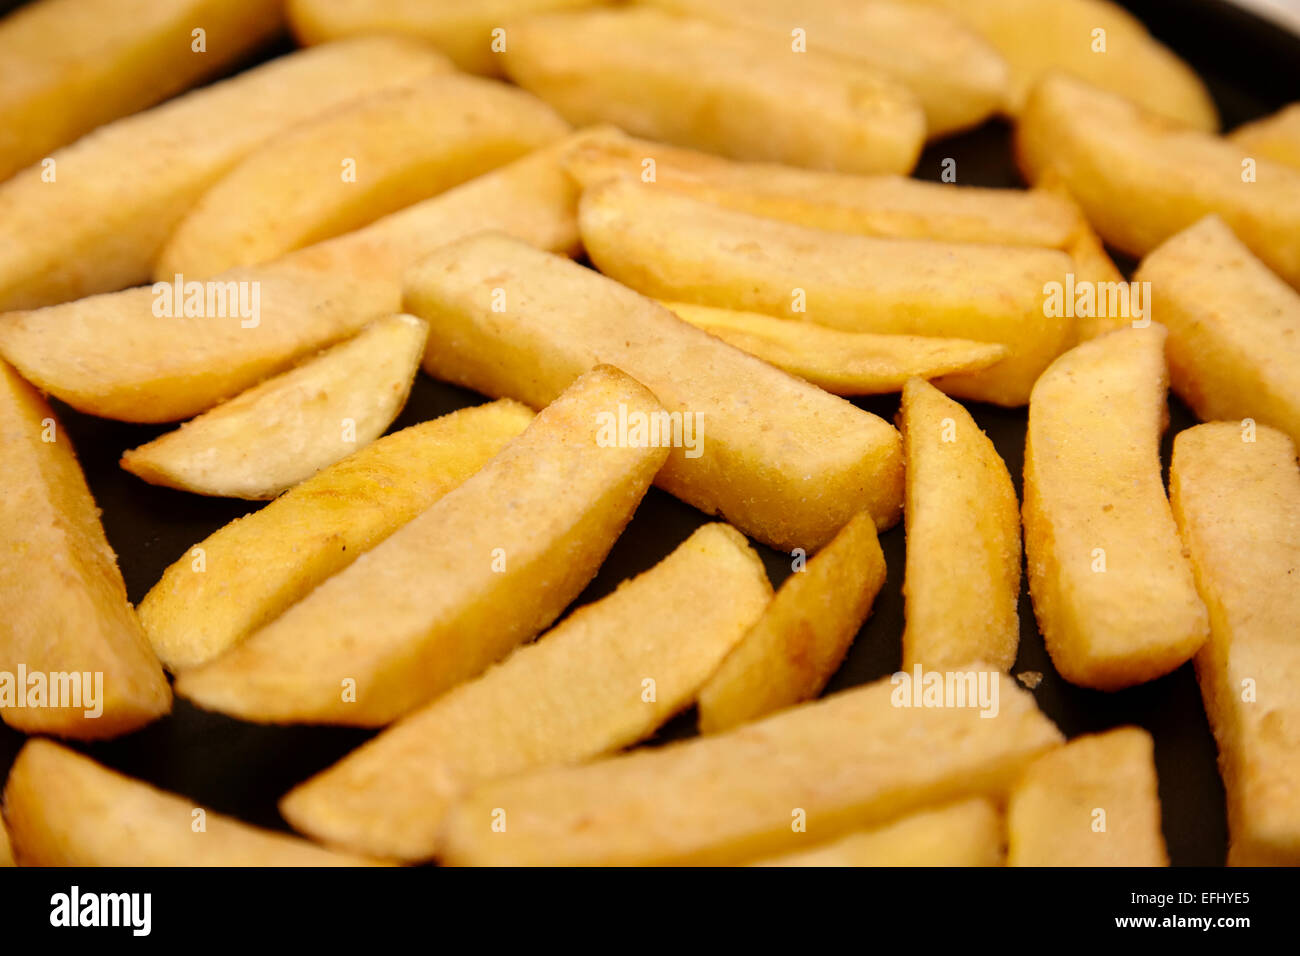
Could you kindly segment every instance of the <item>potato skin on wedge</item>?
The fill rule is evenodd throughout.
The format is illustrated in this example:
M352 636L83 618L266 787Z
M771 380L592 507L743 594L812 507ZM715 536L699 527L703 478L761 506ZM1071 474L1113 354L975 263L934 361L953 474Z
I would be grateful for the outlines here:
M534 414L519 403L503 400L457 411L385 436L302 482L260 510L233 521L193 547L171 565L138 606L139 621L167 669L177 672L206 663L243 640L472 475L528 425Z
M602 443L600 413L658 413L662 408L646 388L613 367L600 366L581 377L477 473L236 648L207 665L182 673L176 681L176 692L205 708L264 723L330 723L380 727L477 674L549 625L593 577L663 463L667 448Z
M913 375L928 378L979 371L992 366L1010 354L1006 346L963 339L847 332L807 322L793 321L760 314L678 302L662 302L673 314L746 352L833 394L848 396L898 392Z
M1012 353L987 370L941 378L935 384L949 394L1012 406L1025 404L1036 376L1073 340L1072 318L1044 314L1044 284L1062 281L1074 264L1059 250L920 240L895 240L813 229L718 207L647 184L621 178L584 191L579 208L579 223L587 253L602 272L649 297L762 313L854 332L955 337L1004 344Z
M544 766L581 762L640 741L691 702L698 688L768 604L772 591L761 561L741 534L723 523L703 526L655 567L621 584L613 594L578 609L535 643L517 650L501 664L415 712L281 799L281 811L297 828L332 845L397 859L418 860L434 857L443 816L450 803L477 784Z
M512 80L547 101L575 126L609 122L632 134L740 159L775 161L799 166L859 173L908 173L914 167L925 138L925 117L910 89L859 61L792 54L788 42L690 17L675 17L645 6L536 15L511 23L503 65Z
M974 707L903 706L904 688L888 678L795 707L733 730L575 767L537 771L480 787L454 806L446 822L442 862L460 865L553 865L724 864L749 861L804 848L809 837L832 839L922 807L984 794L1003 795L1030 760L1061 742L1061 734L1013 679L974 661L967 672L987 675L989 698L997 687L998 714ZM492 826L497 808L505 812L505 829ZM795 832L798 811L805 813L806 832Z
M981 867L1002 865L1004 854L1001 814L991 801L984 798L975 798L931 810L918 811L876 828L852 833L839 839L802 851L761 861L753 865L815 867L929 867L948 866Z
M128 600L116 557L107 540L95 504L67 436L48 405L12 368L0 361L0 470L5 476L5 493L0 496L0 596L6 609L0 624L0 672L13 681L8 694L0 692L0 720L21 731L82 739L108 738L130 732L171 711L171 690ZM57 674L79 677L81 699L68 706L52 707ZM32 698L32 675L42 675L47 689L40 699ZM20 667L28 676L28 686L19 685Z
M947 668L982 659L1007 671L1015 661L1019 642L1018 606L1021 576L1021 537L1018 502L1008 469L991 442L964 408L921 379L912 379L904 388L899 418L904 444L906 486L904 511L907 542L904 586L906 625L903 636L903 670Z
M219 73L275 35L283 21L282 3L277 0L121 0L108 4L95 0L38 0L8 14L0 24L0 181L102 124L147 108L211 75ZM205 29L205 51L198 55L192 49L195 24Z
M332 852L295 837L257 828L197 806L190 800L117 773L76 752L49 741L34 739L24 745L12 767L4 791L4 811L17 861L25 866L264 866L268 867L373 866L381 862Z
M697 704L701 734L723 731L817 696L841 664L885 579L886 567L870 514L860 511L804 567L787 578L772 602L701 688Z
M268 499L365 446L385 431L404 406L428 336L428 324L412 316L400 314L376 320L356 335L292 369L266 381L147 444L123 453L120 466L150 483L213 496Z
M1025 458L1023 520L1029 582L1037 622L1057 671L1073 684L1114 691L1160 677L1186 662L1208 637L1208 622L1165 495L1159 456L1159 437L1167 421L1164 327L1156 325L1115 331L1077 346L1050 366L1034 387L1030 403Z
M1077 737L1031 764L1010 795L1007 809L1008 865L1041 867L1082 866L1164 867L1169 865L1161 824L1161 806L1158 794L1153 741L1148 732L1136 727L1124 727L1104 733Z
M1194 659L1205 707L1219 750L1219 763L1226 791L1229 829L1229 866L1300 865L1300 739L1291 731L1300 719L1300 647L1296 628L1300 617L1300 482L1295 443L1278 430L1235 422L1214 422L1187 429L1175 437L1170 477L1171 504L1202 596L1210 613L1211 637Z

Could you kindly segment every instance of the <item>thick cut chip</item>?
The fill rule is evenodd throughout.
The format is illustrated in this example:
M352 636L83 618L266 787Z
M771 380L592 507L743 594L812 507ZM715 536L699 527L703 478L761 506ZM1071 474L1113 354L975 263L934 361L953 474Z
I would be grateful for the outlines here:
M995 806L986 798L974 798L937 809L917 812L875 829L856 833L811 849L766 860L756 865L814 867L923 867L946 866L980 867L1002 865L1004 850L1001 816Z
M1300 167L1300 103L1293 103L1274 114L1241 126L1232 132L1228 139L1242 149L1244 157L1262 157L1294 167Z
M700 690L698 704L700 733L721 732L817 696L842 662L886 577L885 563L871 516L863 511L854 517L821 551L787 579L766 610Z
M943 7L964 20L994 46L1010 65L1012 109L1019 114L1034 84L1049 71L1062 71L1133 101L1166 119L1210 132L1218 129L1218 115L1206 86L1188 64L1152 37L1140 21L1117 4L1098 0L910 0L914 3Z
M325 850L297 837L256 828L200 807L188 799L115 772L67 748L45 740L31 740L23 748L12 766L4 792L5 818L10 828L16 860L27 866L233 866L266 867L373 866L379 862ZM205 827L194 827L200 813Z
M650 8L638 8L538 15L510 25L508 46L503 56L506 71L515 82L546 100L573 124L611 123L635 135L742 159L777 161L793 165L860 173L909 173L916 162L925 137L925 117L909 89L860 62L842 58L819 58L792 51L789 36L773 38L749 30L728 28L702 19L675 17Z
M138 606L140 621L164 665L174 672L206 663L243 640L471 476L527 426L533 413L518 403L504 400L465 409L385 436L293 488L262 509L232 522L190 549L167 570Z
M993 444L963 407L918 378L904 387L900 415L905 461L906 571L904 585L906 625L903 637L903 670L941 670L981 659L1006 670L1015 662L1019 637L1018 605L1021 576L1021 538L1018 503L1010 474Z
M1218 217L1208 217L1165 242L1142 262L1135 279L1150 282L1154 311L1170 333L1166 349L1172 387L1203 421L1251 418L1286 432L1300 442L1300 295L1262 264Z
M610 179L629 177L656 184L715 205L806 226L874 236L1067 248L1084 222L1076 206L1043 190L995 189L934 183L893 175L860 176L767 163L738 162L684 148L633 138L614 130L600 130L585 137L565 152L565 168L586 190Z
M1005 106L1010 88L1009 68L998 52L956 18L943 12L880 0L802 0L796 5L787 0L653 0L653 5L681 14L704 17L723 23L763 31L788 50L798 28L808 56L819 58L840 55L855 59L905 85L916 96L925 113L929 136L940 136L977 125Z
M601 4L607 0L381 0L288 0L288 13L291 26L298 40L305 44L328 43L356 35L379 34L409 35L430 42L452 59L459 69L472 73L495 75L502 73L501 53L506 43L514 40L505 32L505 25L520 16L538 12L586 7Z
M976 664L966 675L951 675L942 702L957 703L959 689L966 706L921 706L921 695L889 678L790 709L731 731L575 767L544 770L482 786L452 808L444 832L443 862L455 864L519 865L736 863L803 848L809 840L835 839L855 829L884 823L914 809L973 796L1005 794L1027 763L1061 741L1061 734L1012 678ZM975 705L977 681L984 681L988 708Z
M383 281L399 287L404 271L440 247L480 231L499 231L543 250L573 255L580 247L577 223L578 188L561 167L561 157L593 136L609 135L604 128L579 132L447 192L390 215L366 227L298 251L278 260L274 266Z
M360 330L368 321L400 309L400 292L397 284L341 276L260 269L232 271L206 283L165 283L101 295L29 312L0 315L0 353L35 384L78 410L101 417L137 422L168 422L191 417L291 366L295 362Z
M497 82L456 75L437 75L403 87L374 94L347 108L295 127L254 151L202 196L171 236L153 268L156 279L171 280L176 273L201 279L231 268L265 262L299 248L357 229L387 214L437 194L563 136L569 127L548 106L525 92Z
M677 319L668 310L589 269L501 236L484 234L437 251L407 275L406 308L430 322L430 341L423 366L431 375L498 397L513 397L535 407L544 406L586 370L599 363L612 363L642 381L665 405L664 417L639 423L622 417L608 422L611 440L620 436L672 446L658 485L707 513L721 515L743 531L781 549L820 547L856 512L866 509L882 528L897 521L902 489L899 436L886 422L750 356Z
M768 604L772 591L761 562L740 533L724 524L703 526L659 565L622 585L612 595L576 611L536 643L520 649L500 665L415 712L331 768L295 789L281 801L281 811L297 828L332 845L392 858L419 860L434 856L443 815L452 801L477 784L543 766L576 763L636 743L691 702L698 688Z
M6 828L2 817L0 820L0 868L11 867L15 865L11 847Z
M289 125L316 116L369 94L450 69L448 62L429 48L398 38L367 38L291 54L147 111L111 123L0 184L0 311L34 308L139 284L149 279L155 258L175 226L207 189L243 157Z
M1195 661L1207 713L1217 741L1226 792L1230 838L1228 862L1234 866L1300 865L1300 635L1297 631L1300 608L1300 480L1294 443L1281 433L1266 427L1244 428L1237 423L1210 423L1181 432L1175 439L1170 477L1172 506L1211 622L1211 636Z
M1080 737L1040 758L1029 767L1012 792L1007 807L1008 865L1041 867L1088 866L1168 866L1168 860L1162 832L1153 743L1149 733L1137 727L1126 727L1104 733Z
M1036 182L1047 170L1055 170L1105 242L1133 256L1146 255L1162 242L1211 213L1219 214L1255 254L1293 285L1300 285L1300 170L1261 157L1252 171L1243 167L1242 147L1197 130L1175 128L1122 99L1061 74L1045 78L1035 89L1016 129L1017 158L1028 179Z
M583 192L578 219L586 249L599 270L648 296L806 320L847 331L963 338L1004 344L1012 354L983 372L946 376L935 384L950 394L1012 406L1024 404L1039 373L1070 344L1073 319L1046 313L1044 292L1048 282L1061 282L1073 266L1068 256L1056 250L874 238L809 228L729 210L629 180L616 180Z
M404 407L427 339L428 324L411 316L399 314L375 321L351 339L278 376L271 378L153 441L122 453L121 466L148 482L200 494L268 500L366 445L383 433Z
M213 662L179 675L176 692L204 707L254 721L383 725L476 675L548 626L588 583L628 521L665 458L667 449L604 442L597 421L606 414L656 415L663 409L645 388L616 369L602 366L581 377L480 471L240 645Z
M109 737L133 731L171 710L171 691L127 598L122 577L68 437L41 396L9 367L0 362L0 468L5 476L5 492L0 498L0 594L5 610L0 627L0 719L21 731L87 739Z
M283 21L281 0L115 0L111 5L98 0L41 0L26 5L0 21L0 181L102 124L144 109L235 63L274 35ZM195 53L193 31L198 24L205 30L204 51Z
M898 392L911 377L929 378L989 368L1010 353L1004 345L969 340L850 332L758 314L684 303L668 302L662 303L682 320L705 330L729 344L832 393L847 396Z
M1191 658L1209 633L1205 608L1197 594L1164 491L1159 454L1160 434L1167 422L1164 328L1154 326L1115 331L1079 345L1052 364L1035 386L1030 403L1025 456L1023 520L1030 589L1038 624L1056 669L1073 684L1113 691L1162 676Z

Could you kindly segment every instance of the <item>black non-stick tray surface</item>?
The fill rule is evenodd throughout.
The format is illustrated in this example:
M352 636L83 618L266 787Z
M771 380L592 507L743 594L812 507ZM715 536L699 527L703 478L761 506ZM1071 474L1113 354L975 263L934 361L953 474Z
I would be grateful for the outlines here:
M1045 675L1033 692L1041 709L1070 737L1129 724L1144 726L1154 737L1164 833L1173 865L1219 866L1225 861L1227 840L1224 797L1214 745L1190 663L1160 679L1116 694L1086 690L1067 683L1055 672L1038 633L1026 583L1021 582L1021 649L1012 673L1035 671ZM177 698L172 715L138 732L112 741L75 746L107 765L255 825L287 830L276 809L276 800L295 784L320 771L372 736L374 731L350 728L257 726L200 710ZM170 564L210 533L260 505L236 500L212 499L148 485L118 467L119 454L174 426L136 426L86 416L56 402L55 409L73 442L118 557L131 601L137 604ZM1300 98L1300 39L1225 3L1195 0L1137 0L1126 4L1166 43L1190 62L1210 86L1227 130ZM574 605L585 604L610 592L621 580L652 567L709 518L653 487L597 576ZM871 615L826 691L832 692L887 676L900 668L903 607L904 532L901 524L880 537L889 572ZM914 175L937 181L943 159L955 158L959 184L1002 187L1023 186L1011 160L1009 126L996 121L970 133L929 146ZM968 406L1005 461L1020 492L1026 412L972 403ZM421 373L392 431L486 400L482 396L440 383ZM1167 467L1173 435L1197 422L1188 409L1170 396L1170 425L1161 450ZM691 710L669 723L647 746L694 735L695 713ZM0 780L5 776L25 737L0 725ZM790 573L790 557L759 545L774 586ZM898 407L898 395L856 400L859 406L892 422ZM1133 262L1116 257L1121 268L1131 269ZM267 55L288 51L287 42ZM0 12L18 5L0 2Z

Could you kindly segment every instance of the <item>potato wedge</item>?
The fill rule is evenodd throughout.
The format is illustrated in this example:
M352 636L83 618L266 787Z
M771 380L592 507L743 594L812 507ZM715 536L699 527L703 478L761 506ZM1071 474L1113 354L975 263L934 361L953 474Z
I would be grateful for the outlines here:
M1061 676L1075 684L1111 691L1160 677L1187 661L1207 639L1208 623L1165 496L1159 457L1159 436L1167 421L1163 326L1118 330L1079 345L1052 364L1035 385L1030 403L1025 456L1023 518L1029 582L1036 618L1053 662Z
M404 407L427 339L428 325L420 319L400 314L376 320L355 336L286 372L265 381L157 439L122 454L121 466L149 483L207 495L268 500L370 443L384 432Z
M138 606L139 619L163 664L174 673L206 663L245 639L472 475L528 425L534 414L519 403L503 400L460 410L385 436L301 483L260 510L233 521L190 549L167 570Z
M802 29L809 57L843 56L857 60L908 87L924 110L929 137L937 137L976 126L1004 107L1011 88L1008 65L990 45L953 16L939 11L879 0L864 4L853 0L803 0L795 6L787 0L652 0L651 4L678 14L699 16L724 24L763 31L788 50L793 46L792 29Z
M1172 387L1203 421L1251 418L1279 429L1300 442L1300 295L1270 271L1217 216L1210 216L1172 237L1144 259L1134 278L1151 283L1153 309L1170 332L1166 348Z
M435 195L565 135L569 126L540 100L505 84L459 75L438 75L367 97L346 108L297 126L253 151L203 195L172 233L153 268L154 277L168 282L177 272L191 278L204 278L235 267L269 261L294 250L362 227L385 215Z
M916 812L874 829L855 832L838 840L810 849L761 861L757 866L846 867L954 866L977 867L1001 865L1004 853L1001 817L996 807L986 798L974 798L936 809Z
M673 314L734 346L831 393L846 396L899 392L907 380L915 376L927 378L986 369L1007 356L1010 351L1003 345L969 340L850 332L758 314L678 302L662 302Z
M201 294L173 293L174 282L106 294L29 312L0 315L0 353L37 386L79 410L96 416L136 422L166 422L191 417L291 366L296 361L359 331L370 320L399 310L400 294L397 285L348 277L264 270L235 270L201 286ZM186 301L197 306L185 314Z
M1300 591L1295 580L1300 561L1300 480L1294 443L1282 433L1262 425L1251 433L1236 422L1204 424L1177 434L1170 475L1172 508L1190 558L1200 593L1209 610L1211 637L1195 659L1207 715L1219 746L1219 760L1226 791L1230 837L1228 863L1241 866L1300 865L1300 744L1292 730L1300 716L1300 644L1296 639L1296 622L1300 620Z
M919 378L904 386L899 417L905 460L906 573L903 587L906 622L903 638L903 670L910 673L918 665L927 670L943 670L980 659L1007 671L1015 662L1019 640L1018 606L1021 577L1021 540L1018 501L1006 464L965 408Z
M1064 75L1051 75L1036 86L1016 128L1017 159L1030 182L1054 168L1105 242L1131 255L1144 256L1165 240L1212 212L1221 216L1255 254L1293 285L1300 285L1300 171L1264 158L1258 159L1253 181L1247 181L1241 147L1200 131L1173 127L1122 99Z
M872 238L807 228L732 211L624 179L585 190L580 204L579 223L587 253L602 272L646 295L798 319L853 332L960 337L1006 345L1011 354L985 371L944 377L935 384L950 394L1012 406L1026 403L1035 378L1072 340L1072 318L1045 315L1045 284L1061 281L1073 266L1068 256L1054 250Z
M1044 867L1081 866L1168 866L1168 859L1163 836L1152 737L1138 727L1124 727L1104 733L1079 737L1033 762L1012 791L1007 806L1008 865Z
M261 723L329 723L379 727L475 675L548 626L592 578L667 456L664 447L603 446L596 419L620 406L647 415L661 410L651 393L617 369L602 366L581 377L477 473L237 647L211 663L180 674L175 691L203 707Z
M0 21L0 181L100 125L151 106L228 67L271 38L283 23L282 3L273 0L120 0L110 5L95 0L44 0L27 4ZM204 49L196 53L192 31L202 26Z
M1262 157L1294 167L1300 167L1300 103L1293 103L1274 114L1238 127L1227 138L1240 148L1246 156Z
M450 57L459 69L472 73L494 75L501 74L501 56L494 50L493 41L507 42L510 36L495 37L492 32L523 15L543 11L579 8L601 4L606 0L472 0L386 0L378 4L371 0L288 0L288 12L291 26L298 40L304 44L326 43L357 35L378 34L403 34L426 40Z
M636 743L690 703L697 690L765 608L773 593L761 561L740 533L724 524L705 525L655 567L622 584L613 594L577 610L536 643L515 651L506 661L412 714L282 798L280 811L296 828L335 846L402 860L422 860L434 857L440 826L449 804L477 784L540 767L580 762Z
M951 11L988 40L1010 65L1012 112L1020 113L1033 85L1048 71L1061 70L1108 91L1128 98L1147 109L1174 122L1211 132L1218 129L1218 114L1207 88L1191 67L1150 35L1141 22L1118 4L1096 0L910 0Z
M330 851L293 836L257 828L200 807L187 799L118 773L56 743L38 739L27 742L12 766L4 792L5 816L11 831L16 859L26 866L374 866L380 862Z
M509 44L502 58L509 78L549 102L574 125L610 122L630 133L740 159L769 160L800 166L864 173L908 173L916 163L925 137L925 116L909 89L858 61L842 58L816 58L792 52L789 36L772 38L748 30L728 28L702 19L675 17L647 7L537 15L509 24Z
M875 524L867 512L859 512L803 567L788 578L763 613L700 689L697 703L700 733L708 734L727 730L819 695L840 664L866 618L886 576L885 561L878 542Z
M1125 278L1108 254L1101 239L1087 221L1056 168L1049 168L1039 178L1034 191L1052 195L1069 204L1077 216L1078 226L1072 238L1063 248L1074 261L1076 278L1094 284L1095 289L1103 288L1100 283L1122 283ZM1108 315L1075 315L1076 341L1084 341L1129 325L1132 317Z
M36 308L135 285L148 280L154 260L174 227L210 185L239 160L288 125L321 114L371 93L450 69L448 62L430 49L398 38L365 38L327 47L294 53L142 113L116 121L50 156L55 166L32 166L0 185L0 311Z
M6 828L2 817L0 818L0 868L9 867L16 866Z
M369 226L298 251L278 260L271 267L378 280L399 286L404 272L425 256L444 245L479 231L499 231L544 250L571 255L580 249L577 222L578 189L561 167L561 156L593 136L607 135L605 127L582 131L437 196L380 219Z
M1075 205L1042 190L995 189L934 183L892 175L859 176L766 163L736 162L701 152L630 137L616 130L596 130L566 151L565 168L586 190L611 179L630 177L661 186L719 206L812 227L873 236L1067 248L1085 221Z
M719 514L745 532L782 549L820 547L857 511L867 509L882 528L898 520L902 478L898 435L886 422L769 366L677 319L667 310L587 268L499 235L481 235L444 247L407 274L405 307L431 322L430 342L422 367L433 376L498 397L512 397L540 409L584 372L601 361L616 364L654 391L668 411L658 439L673 445L658 485L709 514Z
M110 737L133 731L171 710L171 691L127 598L122 577L67 435L40 394L0 361L0 469L5 474L6 492L0 499L0 593L6 610L0 625L0 719L20 731L86 739Z
M1004 793L1029 761L1060 742L1061 734L1012 678L984 668L989 694L999 693L999 710L990 720L973 707L910 707L892 701L910 698L889 678L790 709L734 730L574 767L538 771L482 786L452 807L444 831L443 863L462 864L715 864L744 862L800 848L810 840L833 839L859 828L883 823L913 809L977 795Z

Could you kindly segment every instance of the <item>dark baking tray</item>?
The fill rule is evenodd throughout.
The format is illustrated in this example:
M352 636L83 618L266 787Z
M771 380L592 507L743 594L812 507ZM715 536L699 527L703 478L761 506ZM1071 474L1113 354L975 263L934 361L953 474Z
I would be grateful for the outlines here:
M329 765L374 734L367 730L319 727L264 727L201 711L177 699L173 715L125 738L78 747L107 765L254 824L287 830L276 809L276 800L293 785ZM1165 835L1174 865L1220 865L1225 859L1227 838L1222 785L1215 765L1215 749L1190 664L1154 682L1111 695L1066 684L1053 669L1037 630L1026 587L1022 583L1020 652L1013 672L1038 671L1045 676L1034 692L1039 705L1069 737L1132 723L1148 729L1154 737ZM168 565L217 528L258 506L247 502L207 498L150 486L117 467L120 453L165 431L165 427L128 425L82 415L56 402L56 411L74 443L124 575L130 599L138 603ZM1137 0L1127 4L1161 39L1191 62L1209 84L1227 129L1300 98L1300 38L1225 3L1184 0ZM576 603L588 603L663 558L707 517L653 488L596 578ZM831 692L886 676L901 666L903 532L901 524L881 537L889 573L872 613L827 691ZM937 180L943 158L956 158L959 184L995 186L1022 185L1011 160L1009 127L997 122L927 148L915 175ZM1002 454L1020 491L1026 412L972 403L967 406ZM420 375L394 430L482 401L482 397ZM1166 465L1174 433L1196 423L1189 411L1171 395L1170 426L1161 449ZM693 710L669 722L648 746L694 734ZM4 775L25 738L0 725L0 779ZM859 406L892 421L898 407L897 395L858 400ZM787 556L759 546L775 585L790 572ZM266 54L288 50L287 41ZM0 12L18 5L0 2Z

